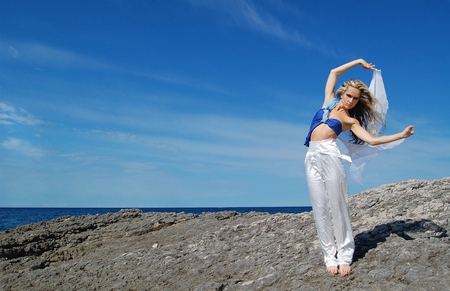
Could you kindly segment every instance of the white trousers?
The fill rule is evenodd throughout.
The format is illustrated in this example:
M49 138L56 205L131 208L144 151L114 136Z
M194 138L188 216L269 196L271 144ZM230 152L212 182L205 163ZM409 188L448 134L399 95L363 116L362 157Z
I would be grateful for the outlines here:
M341 159L343 158L337 146L335 139L327 139L319 142L310 142L310 146L305 158L305 163L307 179L316 227L326 266L337 266L343 264L351 264L354 250L355 247L347 203L348 197L348 192L346 174Z

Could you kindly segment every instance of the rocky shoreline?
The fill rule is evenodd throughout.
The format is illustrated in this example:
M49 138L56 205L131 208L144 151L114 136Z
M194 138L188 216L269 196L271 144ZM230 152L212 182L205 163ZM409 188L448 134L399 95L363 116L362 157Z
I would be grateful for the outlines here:
M0 290L220 290L224 291L241 290L448 290L450 283L450 241L447 231L449 227L450 177L434 181L414 180L381 186L348 198L356 244L352 275L346 277L326 274L311 212L298 214L239 213L230 211L198 215L181 213L143 213L139 210L125 210L115 213L77 217L62 217L51 221L28 225L0 233Z

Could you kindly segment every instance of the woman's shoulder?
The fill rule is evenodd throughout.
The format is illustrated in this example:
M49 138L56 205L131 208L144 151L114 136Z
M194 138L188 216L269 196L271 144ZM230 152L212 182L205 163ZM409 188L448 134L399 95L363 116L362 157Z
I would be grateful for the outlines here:
M330 117L331 118L339 119L341 122L342 123L353 125L354 124L359 124L359 121L355 118L350 116L346 113L342 111L338 110L332 110Z
M346 115L345 116L343 122L350 125L360 125L360 123L356 118Z

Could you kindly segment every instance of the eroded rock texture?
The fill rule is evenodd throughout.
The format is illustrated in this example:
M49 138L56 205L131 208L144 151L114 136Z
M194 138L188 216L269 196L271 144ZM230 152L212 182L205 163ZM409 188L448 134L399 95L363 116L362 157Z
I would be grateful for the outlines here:
M198 215L179 213L143 213L139 210L127 210L105 215L74 217L62 217L52 221L22 226L16 229L0 233L0 290L221 290L225 291L238 290L448 290L450 283L450 242L447 232L449 224L450 177L434 181L415 180L382 186L350 197L349 202L356 245L352 274L348 277L334 276L326 273L318 243L312 213L292 214L280 214L223 212Z

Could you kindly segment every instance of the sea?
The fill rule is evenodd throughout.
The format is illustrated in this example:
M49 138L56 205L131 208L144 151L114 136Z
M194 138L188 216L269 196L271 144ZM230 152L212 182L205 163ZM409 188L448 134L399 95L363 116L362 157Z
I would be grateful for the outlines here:
M115 213L123 209L140 209L143 213L152 212L167 212L200 214L208 212L235 211L239 213L258 212L265 212L271 214L282 213L286 213L296 214L304 212L308 212L312 210L312 208L307 206L300 206L298 207L206 207L176 208L119 208L35 208L37 207L27 208L0 207L0 232L12 229L14 229L19 226L46 221L65 216L78 216Z

